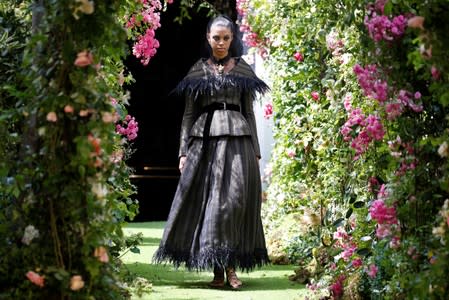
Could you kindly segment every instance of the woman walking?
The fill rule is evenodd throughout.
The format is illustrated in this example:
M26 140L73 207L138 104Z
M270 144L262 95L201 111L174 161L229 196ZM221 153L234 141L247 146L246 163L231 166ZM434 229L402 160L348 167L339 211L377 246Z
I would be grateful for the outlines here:
M177 267L184 263L188 269L205 270L214 269L214 278L209 286L216 287L224 287L225 279L231 288L238 289L242 284L235 272L236 268L247 271L267 263L268 258L260 215L261 205L261 186L258 161L260 154L253 108L253 102L256 93L263 93L268 90L268 86L256 76L249 65L241 58L242 46L237 36L234 23L227 16L218 16L210 21L207 28L207 40L210 47L210 57L201 59L193 65L185 78L178 84L176 91L185 96L185 110L182 122L179 158L180 179L162 239L154 258L159 263L165 260L172 262Z

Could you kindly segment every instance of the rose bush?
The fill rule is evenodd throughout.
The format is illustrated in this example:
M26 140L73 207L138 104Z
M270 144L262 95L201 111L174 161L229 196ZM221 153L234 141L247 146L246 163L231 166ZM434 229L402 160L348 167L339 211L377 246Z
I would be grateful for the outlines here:
M289 1L237 0L243 29L249 45L262 55L271 74L272 92L270 115L274 118L276 143L272 155L270 184L267 191L268 201L264 209L264 219L268 232L277 232L285 215L309 215L311 210L318 215L320 226L313 225L304 217L296 217L297 225L304 228L298 237L310 243L311 247L303 246L295 248L309 252L294 255L290 251L296 247L287 247L290 257L308 257L310 263L307 270L320 270L310 273L309 284L311 296L359 299L394 299L412 297L416 299L442 299L449 284L443 279L448 277L447 219L445 199L449 198L447 152L448 128L446 107L449 103L449 62L446 55L449 42L449 25L442 21L448 17L449 2L441 0L426 4L415 0L387 1Z
M0 163L0 280L0 299L125 299L130 297L130 290L124 280L130 276L121 267L119 256L124 249L136 251L141 235L125 239L121 227L138 212L138 202L130 197L136 191L129 178L131 170L125 163L132 151L131 142L138 134L138 122L125 111L129 96L122 85L132 80L131 74L125 75L123 60L128 53L127 38L139 40L142 33L155 29L161 3L157 1L90 1L84 0L44 1L8 1L0 3L1 83L0 96L0 153L3 157ZM130 15L145 22L127 30L126 23ZM137 53L147 62L155 52L140 49ZM139 278L138 289L146 289L147 284Z

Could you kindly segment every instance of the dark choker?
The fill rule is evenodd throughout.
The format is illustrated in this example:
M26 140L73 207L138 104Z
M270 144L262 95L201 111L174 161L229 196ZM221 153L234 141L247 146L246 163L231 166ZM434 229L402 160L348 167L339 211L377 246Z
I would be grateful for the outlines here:
M231 56L229 55L221 59L216 59L212 54L210 58L212 62L213 63L218 74L221 75L224 73L224 67L227 62L231 59Z
M232 57L228 54L227 56L221 59L217 59L212 55L211 54L211 58L210 56L212 62L216 65L220 65L224 66L231 58Z

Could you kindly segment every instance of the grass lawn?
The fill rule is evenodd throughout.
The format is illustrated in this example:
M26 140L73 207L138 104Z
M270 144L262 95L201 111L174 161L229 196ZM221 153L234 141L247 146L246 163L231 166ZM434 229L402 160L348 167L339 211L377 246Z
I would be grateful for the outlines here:
M244 273L238 272L239 278L243 281L244 285L240 290L235 291L228 288L220 289L211 289L207 285L214 275L210 272L189 272L183 268L175 269L170 265L157 265L151 264L152 257L158 246L163 230L165 222L150 222L146 223L132 223L127 225L123 232L128 235L134 233L142 232L144 237L143 245L140 246L141 254L136 254L128 252L122 259L131 271L151 281L153 285L153 290L151 294L145 295L141 298L135 297L135 300L142 299L159 299L174 300L181 299L198 300L205 299L258 300L295 300L304 299L305 291L305 286L288 281L288 276L293 274L294 266L280 266L276 265L266 266L249 273Z

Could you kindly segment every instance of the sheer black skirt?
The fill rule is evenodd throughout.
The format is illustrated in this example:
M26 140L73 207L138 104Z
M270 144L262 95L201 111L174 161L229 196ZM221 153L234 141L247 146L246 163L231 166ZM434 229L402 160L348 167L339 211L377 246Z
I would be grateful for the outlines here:
M154 257L155 262L169 261L177 267L183 264L189 269L203 270L211 269L216 265L237 267L243 270L251 270L256 266L260 266L269 262L260 215L261 205L261 183L258 162L249 136L225 136L221 137L211 137L205 155L201 155L202 138L194 138L188 150L186 163L178 185L161 243Z

